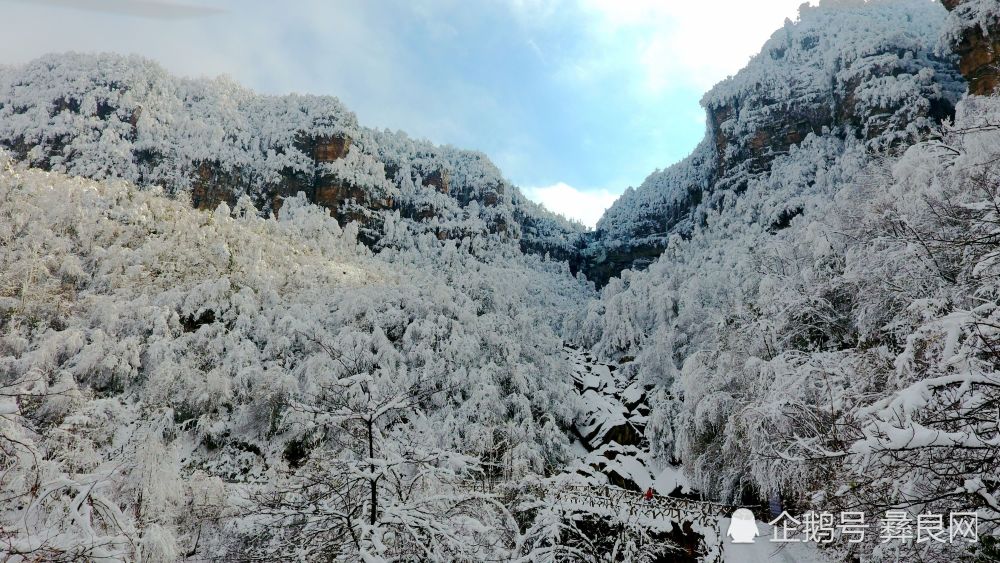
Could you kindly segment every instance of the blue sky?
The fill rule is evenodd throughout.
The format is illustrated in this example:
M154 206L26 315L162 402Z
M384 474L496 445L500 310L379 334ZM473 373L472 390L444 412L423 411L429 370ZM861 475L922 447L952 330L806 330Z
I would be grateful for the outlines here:
M19 63L50 51L112 51L148 55L173 72L191 76L227 74L257 90L269 93L299 92L336 95L357 113L362 125L406 130L410 135L485 152L529 197L592 226L603 211L626 187L637 185L653 170L670 165L687 155L704 134L704 118L698 100L712 84L741 68L786 17L794 18L801 0L399 0L271 1L247 0L0 0L5 15L0 22L0 63Z

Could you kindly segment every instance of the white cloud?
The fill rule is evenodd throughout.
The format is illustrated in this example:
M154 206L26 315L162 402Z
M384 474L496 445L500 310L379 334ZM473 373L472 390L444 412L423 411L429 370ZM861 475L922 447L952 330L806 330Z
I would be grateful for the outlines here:
M523 191L528 198L543 205L549 210L578 221L589 227L594 227L606 209L617 199L618 195L605 190L581 190L562 182L550 186L542 187L524 188Z
M157 19L181 19L208 16L220 14L224 11L214 7L157 0L8 0L8 1L69 8L86 11L102 12L112 14Z
M786 18L795 20L803 0L710 0L695 2L672 0L580 0L584 10L591 15L592 33L605 47L601 50L614 58L628 57L638 62L644 73L644 87L648 94L658 95L670 86L683 85L704 90L742 68Z

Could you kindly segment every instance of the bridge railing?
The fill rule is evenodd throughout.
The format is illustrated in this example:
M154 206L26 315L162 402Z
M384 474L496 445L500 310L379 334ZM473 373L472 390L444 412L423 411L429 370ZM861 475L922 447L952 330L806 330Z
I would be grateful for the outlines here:
M638 516L660 520L667 520L679 523L690 522L713 527L719 518L728 517L738 508L747 508L755 511L761 507L737 505L677 497L657 495L647 500L641 492L608 485L564 484L545 486L538 484L527 488L540 498L546 498L553 502L567 503L582 507L612 510L634 516ZM469 480L463 482L463 487L486 494L501 495L512 489L518 489L524 492L524 486L502 481L483 481Z

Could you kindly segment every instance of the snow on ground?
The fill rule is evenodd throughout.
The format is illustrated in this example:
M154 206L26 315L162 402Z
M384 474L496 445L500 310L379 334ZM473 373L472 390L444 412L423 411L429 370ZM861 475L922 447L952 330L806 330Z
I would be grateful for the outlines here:
M695 529L705 536L706 543L713 551L718 548L719 542L718 538L723 538L721 545L721 561L731 563L832 563L834 560L821 551L815 543L777 543L769 541L773 534L771 526L761 522L756 523L760 534L752 543L733 543L732 538L726 535L731 519L723 517L715 529ZM711 552L706 560L711 560Z

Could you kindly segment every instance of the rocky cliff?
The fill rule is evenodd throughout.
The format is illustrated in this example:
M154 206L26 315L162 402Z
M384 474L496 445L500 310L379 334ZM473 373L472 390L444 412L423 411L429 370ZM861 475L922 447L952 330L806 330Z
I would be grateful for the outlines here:
M707 116L706 138L689 158L665 170L652 173L637 189L629 189L603 216L586 251L584 271L601 284L624 269L645 267L663 252L670 235L686 236L701 224L706 214L721 210L746 190L748 180L769 174L773 160L812 136L833 138L846 143L863 143L871 152L894 151L930 134L941 120L953 115L955 103L966 87L953 56L939 54L938 44L948 17L944 7L921 0L887 2L876 0L868 3L824 2L818 7L803 6L798 22L786 21L742 71L714 87L702 100ZM768 228L783 229L798 212L794 206L770 211Z
M1000 85L1000 4L994 0L941 0L951 13L949 34L945 35L948 45L960 58L959 69L968 82L970 95L992 95Z
M117 177L145 186L159 186L171 194L189 194L194 207L213 209L224 202L233 208L243 195L262 213L279 213L284 200L301 193L310 201L328 209L341 224L358 223L360 240L373 247L409 244L406 239L427 235L442 239L486 237L520 244L526 250L565 256L583 229L529 203L484 155L411 139L402 133L367 129L336 98L312 96L260 96L227 80L179 80L145 59L112 55L52 55L17 68L0 69L0 146L33 167L97 179Z

